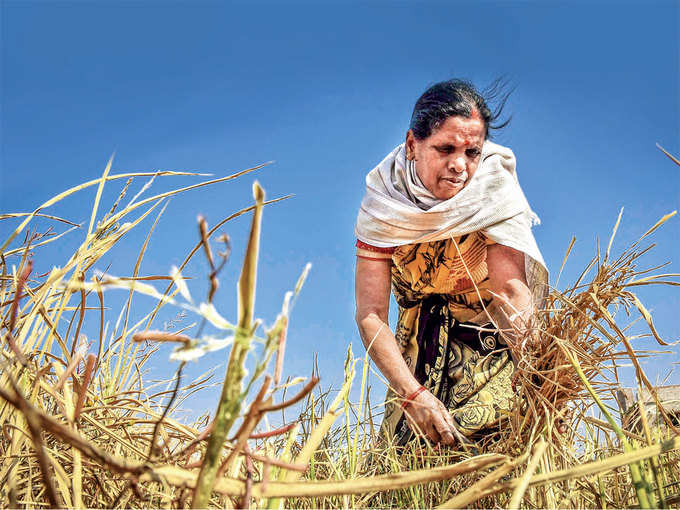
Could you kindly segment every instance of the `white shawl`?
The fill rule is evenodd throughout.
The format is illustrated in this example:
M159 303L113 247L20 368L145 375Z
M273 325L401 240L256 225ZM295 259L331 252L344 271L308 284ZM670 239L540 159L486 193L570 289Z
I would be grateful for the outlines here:
M361 241L377 247L391 247L440 240L480 231L496 243L511 247L524 253L527 282L536 300L541 301L547 294L548 271L530 228L540 221L530 207L519 184L515 169L515 157L511 149L485 140L478 169L464 188L449 200L438 200L423 187L412 166L406 161L404 144L399 145L375 168L366 176L366 192L359 211L355 231L356 237Z

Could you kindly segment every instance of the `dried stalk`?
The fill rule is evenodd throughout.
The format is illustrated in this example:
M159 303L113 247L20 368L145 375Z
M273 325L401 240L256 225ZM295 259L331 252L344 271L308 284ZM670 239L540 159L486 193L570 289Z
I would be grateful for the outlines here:
M241 400L242 382L244 375L244 361L250 345L252 325L260 228L264 198L264 192L257 182L252 186L256 205L253 216L248 244L241 274L238 285L239 301L239 321L233 346L230 355L222 392L215 417L215 424L209 439L207 448L192 500L192 508L203 508L208 506L217 471L220 454L227 434L238 414Z

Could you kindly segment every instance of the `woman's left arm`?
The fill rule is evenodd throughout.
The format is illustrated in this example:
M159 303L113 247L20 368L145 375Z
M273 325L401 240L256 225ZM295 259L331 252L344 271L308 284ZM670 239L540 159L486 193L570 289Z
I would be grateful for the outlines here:
M494 297L492 304L488 307L493 320L500 329L511 350L517 364L520 349L518 344L524 340L529 332L529 322L533 313L533 304L532 295L527 283L525 271L524 253L504 245L494 244L487 247L487 261L489 284L489 289Z

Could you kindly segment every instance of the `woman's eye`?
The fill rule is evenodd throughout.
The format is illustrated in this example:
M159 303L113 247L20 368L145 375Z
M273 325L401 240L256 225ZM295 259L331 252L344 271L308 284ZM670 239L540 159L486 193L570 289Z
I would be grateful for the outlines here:
M479 150L475 149L473 150L471 150L467 151L468 156L475 158L479 156L481 153Z

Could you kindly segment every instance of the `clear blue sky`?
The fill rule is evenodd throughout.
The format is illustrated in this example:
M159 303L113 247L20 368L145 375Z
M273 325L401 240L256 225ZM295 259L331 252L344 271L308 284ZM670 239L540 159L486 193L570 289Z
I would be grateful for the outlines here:
M188 169L222 175L273 159L276 163L244 178L173 199L158 227L141 270L149 274L167 274L196 240L195 217L201 212L212 224L251 202L251 184L256 176L271 197L294 193L296 197L265 209L256 316L272 321L284 296L308 260L314 266L291 318L286 374L307 375L315 351L325 384L339 382L347 343L354 342L356 353L364 353L354 323L354 220L364 189L364 177L405 135L413 103L430 83L461 76L483 86L503 74L517 87L507 106L514 120L495 140L515 150L521 184L543 223L534 231L554 278L572 235L578 239L561 281L572 282L594 253L596 236L605 244L621 206L625 211L615 250L628 244L666 213L678 208L680 170L655 147L655 142L680 155L679 94L679 2L437 2L263 3L119 1L3 1L2 6L2 147L0 181L0 211L25 212L68 187L99 176L112 152L117 151L113 171ZM249 220L243 217L224 228L233 239L234 254L215 302L227 317L235 317L235 285ZM640 297L653 309L661 334L671 341L680 337L678 292L641 288ZM680 272L678 245L680 219L674 218L653 239L659 246L645 259L650 266L672 259L670 271ZM129 273L150 221L97 266L119 275ZM74 233L57 249L39 251L35 259L39 273L63 262L85 233ZM78 223L87 220L94 190L60 204L51 211ZM197 178L158 179L151 191L197 182ZM194 375L225 360L223 351L190 368ZM165 356L153 362L153 376L171 376ZM647 364L653 379L672 368L667 357L663 363ZM201 278L207 269L202 260L189 268L187 275ZM108 205L116 197L120 184L111 184L105 196ZM206 291L199 278L190 285L196 296ZM4 240L14 223L1 222L0 235ZM149 303L139 300L140 316Z

